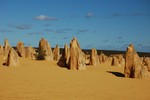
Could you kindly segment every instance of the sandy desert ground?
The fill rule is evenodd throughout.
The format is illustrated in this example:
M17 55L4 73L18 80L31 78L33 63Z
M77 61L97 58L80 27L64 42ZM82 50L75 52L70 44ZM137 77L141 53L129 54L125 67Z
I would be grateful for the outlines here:
M88 65L87 70L82 71L76 70L69 70L65 68L61 68L57 66L57 62L31 60L23 58L19 58L20 62L20 66L16 67L7 67L2 65L3 60L1 56L0 61L0 100L150 100L150 80L146 79L133 79L121 77L124 76L120 73L123 73L123 67L111 66L108 64L100 64L94 67L95 66L89 66Z

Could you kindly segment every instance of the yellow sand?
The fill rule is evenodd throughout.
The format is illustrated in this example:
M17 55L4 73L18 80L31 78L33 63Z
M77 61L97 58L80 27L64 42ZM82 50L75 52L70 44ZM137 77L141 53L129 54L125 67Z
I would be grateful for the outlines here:
M132 79L120 77L118 77L113 74L108 72L109 71L114 72L118 72L123 73L123 67L110 66L107 64L100 64L94 67L92 66L88 66L86 71L72 71L65 68L62 68L58 67L55 61L52 62L48 61L38 61L20 58L20 66L18 67L6 67L2 65L2 57L0 60L0 100L150 100L150 80L146 79Z

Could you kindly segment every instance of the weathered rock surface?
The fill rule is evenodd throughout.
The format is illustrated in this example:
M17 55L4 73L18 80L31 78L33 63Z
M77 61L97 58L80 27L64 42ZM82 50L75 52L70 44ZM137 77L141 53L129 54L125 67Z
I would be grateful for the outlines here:
M9 42L6 38L4 41L4 59L6 59L9 52L11 48L10 44L9 46Z
M125 65L125 60L123 56L124 55L119 54L121 55L118 55L118 58L119 66L124 67Z
M4 49L2 45L0 45L0 55L4 55Z
M70 52L70 50L67 44L65 44L64 49L62 56L66 59L65 61L67 65L69 64Z
M19 61L17 52L12 48L11 47L9 51L6 59L4 65L9 66L19 66Z
M67 44L65 44L64 47L64 49L60 58L57 64L62 67L70 68L68 67L69 65L68 66L70 56L70 52L69 48Z
M70 47L70 52L69 65L69 69L74 70L85 70L85 59L84 54L81 49L79 44L76 38L75 37L71 40Z
M90 65L90 54L85 54L85 63L86 65Z
M36 56L36 52L34 48L31 46L29 46L25 48L26 53L24 54L26 54L25 57L32 60L36 59L35 56Z
M120 66L119 62L117 58L117 57L114 56L112 59L111 67L112 66Z
M49 61L53 60L53 55L52 50L50 46L50 45L46 39L42 38L39 43L39 53L37 59L42 60L49 60Z
M59 44L57 44L53 51L53 58L55 61L59 61L60 57L60 49L58 45Z
M26 53L25 55L26 52L25 50L24 43L22 42L18 42L17 47L17 52L19 56L25 58Z
M150 78L150 72L148 70L147 66L142 66L141 73L141 78L143 79Z
M99 63L104 63L108 58L105 54L101 52L99 56Z
M97 51L94 47L91 52L90 59L90 65L93 65L94 66L98 64L99 62L98 53L97 55Z
M133 44L131 44L127 47L125 61L125 66L124 71L125 77L132 78L141 78L141 74L142 66L141 68L142 63L139 57L134 48Z
M143 64L145 67L146 65L148 70L150 73L150 58L148 57L144 57L143 60Z
M120 66L124 67L125 65L125 61L122 54L115 54L114 56L113 54L112 61L111 65L114 66L119 66L122 67Z

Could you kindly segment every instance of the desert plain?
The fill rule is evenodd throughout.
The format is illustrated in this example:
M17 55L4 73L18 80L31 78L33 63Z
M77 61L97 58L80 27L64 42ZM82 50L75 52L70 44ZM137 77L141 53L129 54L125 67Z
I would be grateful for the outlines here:
M44 61L32 60L25 58L21 58L20 56L19 60L20 62L20 66L14 67L9 67L1 65L0 66L0 100L150 100L150 94L149 96L150 88L150 84L149 86L150 80L148 79L140 79L124 78L123 74L124 72L124 67L112 66L111 67L109 63L98 64L95 66L90 66L90 65L86 67L86 70L68 70L67 68L63 68L58 66L56 61ZM0 57L0 63L3 63L3 57Z

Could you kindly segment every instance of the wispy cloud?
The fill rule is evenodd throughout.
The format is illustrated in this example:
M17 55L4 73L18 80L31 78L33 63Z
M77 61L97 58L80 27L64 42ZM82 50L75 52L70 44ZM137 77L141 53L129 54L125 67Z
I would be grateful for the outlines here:
M137 12L122 14L124 13L112 12L114 13L110 13L102 17L105 18L111 18L125 16L123 17L129 16L133 16L131 17L138 16L150 16L150 14L146 13L148 14L145 13Z
M55 29L57 30L50 29L46 29L43 31L48 32L61 33L67 33L73 30L69 28L62 28L60 29Z
M13 28L15 28L21 30L31 29L32 27L32 25L28 24L23 24L17 25L13 23L9 23L8 25L7 23L8 27Z
M116 47L111 45L104 45L106 46L102 45L104 46L98 46L97 49L102 50L116 50Z
M15 28L18 29L22 30L31 29L31 25L26 24L24 25L16 25Z
M126 42L122 40L118 40L115 42L119 42L117 43L121 44Z
M61 27L58 25L47 23L43 25L46 27L53 26Z
M7 26L12 28L13 27L16 25L14 23L10 23L8 24L7 25Z
M91 33L96 33L98 31L94 31Z
M43 35L45 33L41 32L32 32L28 33L28 35Z
M69 39L70 38L66 36L62 39L65 40Z
M144 13L138 12L134 12L136 13L126 14L126 16L145 16L149 15Z
M144 45L142 43L138 43L134 45L138 47L140 47Z
M94 14L90 12L86 14L85 18L91 18L95 15Z
M124 38L121 36L115 38L119 40L122 39Z
M50 29L46 29L43 31L48 32L54 32L54 30Z
M53 26L52 24L47 23L43 25L46 27Z
M104 46L100 46L96 47L99 49L110 50L117 50L126 51L126 50L130 43L126 43L123 41L124 42L120 45L104 45L106 46L102 45ZM136 51L146 52L150 52L150 46L149 45L145 45L142 43L133 43L134 46Z
M139 51L150 52L150 46L142 46L139 50Z
M112 12L111 17L118 17L123 15L120 13L113 13Z
M80 33L84 33L90 31L87 29L82 29L77 31Z
M1 34L2 33L6 33L13 32L13 31L6 29L0 29Z
M143 42L143 43L136 41L134 43L133 41L134 48L135 46L135 50L141 52L150 52L150 45L146 43L149 43L147 42ZM123 46L127 48L129 44L126 44L122 46L123 48Z
M102 42L108 42L110 40L105 40Z
M85 48L87 49L90 49L94 47L94 45L93 44L89 44L88 45L87 44Z
M109 13L103 16L103 18L112 18L116 17L125 16L121 13L115 12L111 13Z
M150 52L150 46L148 45L143 44L145 43L137 43L135 44L134 45L136 50L139 51L141 51L144 52L142 51L146 52Z
M62 28L64 29L59 29L55 30L55 33L67 33L72 30L69 28Z
M126 43L122 46L125 47L127 48L129 45L130 44Z
M34 18L37 20L46 21L51 21L58 20L58 18L46 16L47 15L40 15Z

